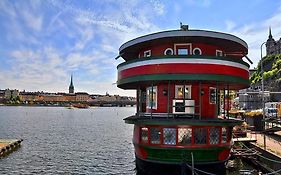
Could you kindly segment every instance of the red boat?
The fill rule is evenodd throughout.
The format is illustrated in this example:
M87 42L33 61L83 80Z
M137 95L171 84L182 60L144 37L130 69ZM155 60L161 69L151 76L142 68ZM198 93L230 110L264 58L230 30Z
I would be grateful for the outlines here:
M229 159L232 142L232 128L242 121L217 118L220 114L220 103L225 104L225 102L220 102L221 96L232 90L243 89L249 87L249 65L241 59L247 55L248 47L245 41L233 35L218 32L202 30L189 30L185 24L180 30L173 30L150 34L136 38L125 43L119 48L119 55L126 61L117 66L118 76L117 87L124 89L137 89L137 111L135 115L124 119L127 124L134 124L133 138L136 160L136 165L139 170L151 174L181 174L185 171L201 173L206 172L217 174L225 174L225 162Z

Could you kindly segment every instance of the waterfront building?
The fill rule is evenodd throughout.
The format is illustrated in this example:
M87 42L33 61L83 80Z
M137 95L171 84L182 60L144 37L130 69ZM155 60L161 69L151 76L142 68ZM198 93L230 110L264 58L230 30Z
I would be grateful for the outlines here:
M41 93L37 92L27 92L23 91L19 93L20 100L24 102L36 102L41 100L43 98L39 97L39 94Z
M88 93L84 92L78 92L76 93L75 94L75 101L80 102L86 102L90 100L90 97Z
M73 78L72 74L71 76L71 80L69 88L69 93L72 93L73 95L74 91Z
M19 91L15 89L14 90L6 89L4 93L4 98L8 100L13 98L17 98L19 95Z
M134 124L133 141L135 152L137 170L148 171L152 174L187 174L182 170L190 171L193 164L196 169L215 174L225 174L225 162L230 158L232 128L242 121L218 118L223 110L225 116L230 111L228 99L230 90L244 89L249 87L249 65L241 59L248 54L247 43L234 35L218 32L202 30L189 30L187 25L182 25L180 30L172 30L154 33L136 38L121 45L118 57L122 57L126 61L117 66L118 72L117 87L124 89L136 89L137 105L136 114L124 119L127 124ZM221 103L224 109L220 110Z
M271 33L271 28L269 28L269 34L266 44L266 54L269 55L281 54L281 37L279 40L275 41Z

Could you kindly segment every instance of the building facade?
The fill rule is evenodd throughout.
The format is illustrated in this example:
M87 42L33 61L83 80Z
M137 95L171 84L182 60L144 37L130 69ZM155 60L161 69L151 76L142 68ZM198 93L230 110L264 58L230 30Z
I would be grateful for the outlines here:
M281 54L281 38L277 41L276 42L272 36L271 31L271 27L269 30L269 34L266 44L266 54L268 55Z

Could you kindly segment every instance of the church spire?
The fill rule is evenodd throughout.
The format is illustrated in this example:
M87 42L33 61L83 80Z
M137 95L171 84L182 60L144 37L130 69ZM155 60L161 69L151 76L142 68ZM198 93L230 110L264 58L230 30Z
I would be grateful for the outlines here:
M269 29L269 39L272 39L271 28L270 26Z
M69 93L74 93L73 79L73 75L71 73L71 80L69 88Z

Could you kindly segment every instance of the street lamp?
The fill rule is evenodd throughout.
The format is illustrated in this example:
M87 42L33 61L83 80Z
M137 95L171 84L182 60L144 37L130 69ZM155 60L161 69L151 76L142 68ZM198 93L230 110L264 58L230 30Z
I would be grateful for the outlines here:
M264 130L265 131L265 111L264 96L264 76L263 72L264 74L263 66L263 62L262 58L263 59L262 51L262 47L265 43L266 45L266 42L263 42L260 47L261 51L261 70L262 78L261 82L262 88L261 86L262 90L262 113L263 117L261 118L263 118L263 122ZM264 150L266 150L266 139L265 132L264 133Z

